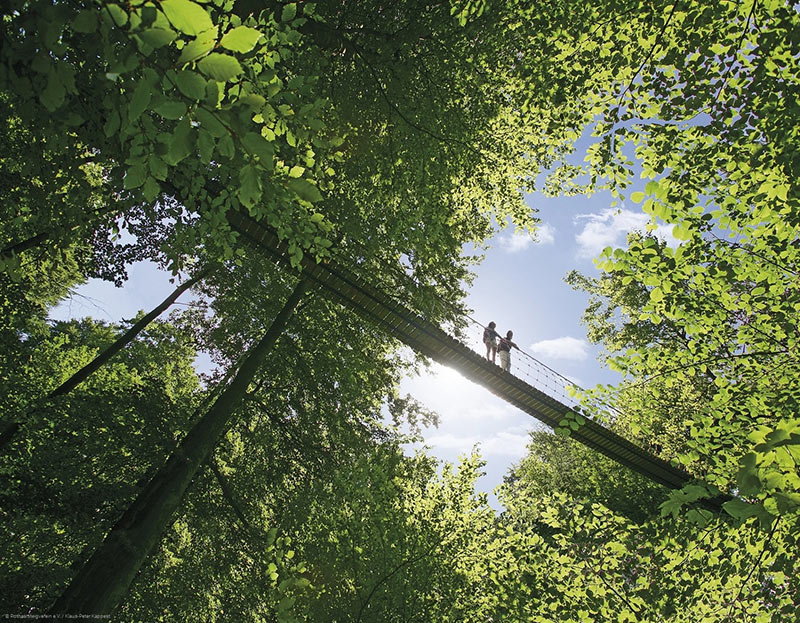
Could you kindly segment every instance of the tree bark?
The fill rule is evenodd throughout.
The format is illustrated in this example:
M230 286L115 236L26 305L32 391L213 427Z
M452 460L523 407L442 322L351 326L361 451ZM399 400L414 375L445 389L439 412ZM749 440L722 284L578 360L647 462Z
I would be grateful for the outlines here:
M175 451L138 496L111 530L103 542L83 566L50 611L50 615L65 614L109 614L124 598L139 569L159 541L172 520L194 476L211 455L214 448L229 428L233 413L240 404L259 367L287 325L289 319L308 286L308 282L303 278L288 298L284 306L260 341L253 347L228 387L222 392L206 414L196 423Z
M45 402L57 396L67 394L86 379L132 341L151 323L167 309L181 294L207 276L213 270L209 268L202 271L195 276L178 287L156 307L136 323L127 331L85 366L76 372L62 384L50 392L45 398ZM0 433L0 452L4 449L20 429L20 422L8 422Z

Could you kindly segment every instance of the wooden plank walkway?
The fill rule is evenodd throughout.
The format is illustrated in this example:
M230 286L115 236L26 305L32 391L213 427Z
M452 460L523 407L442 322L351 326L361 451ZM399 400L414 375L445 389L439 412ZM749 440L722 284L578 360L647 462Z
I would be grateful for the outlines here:
M304 274L338 300L420 353L444 365L454 368L467 378L487 388L501 398L553 428L570 412L570 408L513 375L505 372L434 325L335 263L329 262L318 264L305 258L302 264ZM686 472L651 454L598 423L587 419L584 424L570 434L572 438L660 484L670 488L677 489L696 479ZM289 265L286 243L281 243L273 231L238 213L230 213L228 219L234 229L278 263ZM710 510L719 511L724 498L702 502Z

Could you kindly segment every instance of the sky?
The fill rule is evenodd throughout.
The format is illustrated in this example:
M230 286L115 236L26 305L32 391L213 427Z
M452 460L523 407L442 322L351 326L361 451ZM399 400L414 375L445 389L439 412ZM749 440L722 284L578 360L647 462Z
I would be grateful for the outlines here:
M468 294L467 305L474 310L472 316L484 325L494 321L501 336L511 329L520 348L582 387L619 381L617 374L601 366L597 359L601 349L589 343L581 319L588 302L587 294L572 289L564 280L569 271L574 269L591 276L598 274L593 261L606 246L624 246L627 232L644 229L649 219L638 206L613 208L610 193L598 193L590 197L570 197L548 198L541 195L527 195L526 200L542 221L535 239L507 228L494 238L483 262L475 271L477 276ZM524 456L530 431L547 428L527 414L506 403L482 387L469 382L453 370L434 363L432 374L403 381L401 389L440 414L439 428L424 432L425 444L431 453L443 460L454 462L477 446L486 464L477 488L490 494L490 502L497 507L497 501L492 492L502 481L509 468ZM476 329L469 345L484 354L480 330ZM518 353L512 352L512 371L520 371L523 361Z
M499 333L514 330L514 339L520 348L584 388L617 381L616 374L603 368L596 359L600 349L588 343L580 320L589 299L585 293L574 291L563 279L572 268L589 275L597 274L592 260L607 246L623 246L627 232L644 228L649 218L637 207L611 208L611 195L599 192L591 197L548 198L541 195L528 195L526 200L542 221L535 238L506 227L491 240L483 262L475 268L476 278L468 294L467 305L474 310L473 317L484 325L495 320ZM528 415L460 376L453 370L434 364L429 374L404 380L400 388L440 415L439 427L424 431L424 444L437 458L454 463L477 447L486 462L478 488L490 494L490 503L498 505L492 492L512 465L523 457L530 430L544 427ZM92 279L50 312L52 319L90 316L110 323L135 316L138 310L150 310L175 288L168 275L149 263L138 263L129 269L129 281L120 289L107 282ZM469 345L484 354L480 329L476 329ZM512 371L523 362L518 352L512 354Z

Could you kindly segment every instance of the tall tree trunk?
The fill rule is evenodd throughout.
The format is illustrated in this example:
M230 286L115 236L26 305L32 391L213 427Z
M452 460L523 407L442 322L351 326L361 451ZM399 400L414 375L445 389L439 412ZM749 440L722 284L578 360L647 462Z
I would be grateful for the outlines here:
M43 232L20 242L7 246L0 251L0 260L8 259L40 244L50 238L50 232Z
M45 402L57 396L67 394L86 379L141 333L144 329L166 310L181 294L207 276L213 269L207 268L178 287L156 307L136 323L113 343L100 353L88 364L76 372L62 384L50 392L45 398ZM8 422L0 434L0 452L11 441L18 431L21 425L19 422Z
M241 402L259 367L285 328L290 317L308 286L308 282L304 279L299 282L268 330L248 355L228 387L222 392L206 414L198 421L163 466L154 476L111 530L104 541L84 565L52 608L49 614L109 614L124 598L136 574L171 522L184 494L198 470L209 458L214 448L230 426L232 415Z
M68 393L92 374L129 343L142 331L169 307L188 289L207 276L212 271L211 267L201 271L194 277L179 286L156 307L144 316L119 338L98 355L88 364L79 370L47 396L48 399Z

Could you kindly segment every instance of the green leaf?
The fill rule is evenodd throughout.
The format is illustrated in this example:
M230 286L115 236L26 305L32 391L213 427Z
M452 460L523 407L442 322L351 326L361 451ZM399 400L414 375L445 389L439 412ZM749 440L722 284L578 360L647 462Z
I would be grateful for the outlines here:
M290 179L288 185L291 190L303 200L314 203L322 200L323 198L318 188L305 179Z
M738 519L746 519L754 516L759 513L759 505L751 504L738 499L734 499L726 502L722 505L723 509L730 515Z
M111 110L109 114L103 127L103 131L106 137L110 137L109 138L118 132L120 127L120 116L115 110Z
M123 183L125 189L134 189L143 185L147 177L145 166L137 164L132 166L127 171Z
M736 475L740 493L747 496L754 495L760 491L762 487L761 479L753 472L743 469Z
M216 43L216 29L213 29L199 34L196 39L188 43L183 49L177 61L178 65L184 65L187 63L195 61L209 53L214 47Z
M645 197L645 193L638 191L637 192L633 192L631 195L631 201L632 201L637 204L642 202L643 201Z
M224 48L235 52L244 53L250 52L255 46L262 34L256 29L244 26L240 26L233 29L224 35L220 41L220 46Z
M203 128L198 131L198 150L201 161L205 164L210 164L215 144L213 136Z
M186 116L177 126L171 137L168 152L165 159L169 164L174 166L191 154L193 150L193 138L191 122Z
M655 287L650 293L649 297L652 302L657 303L664 299L664 295L662 289L659 287Z
M778 492L773 496L775 499L777 504L777 508L780 513L785 514L792 513L800 507L800 494L787 492L788 493Z
M187 110L186 105L182 102L171 100L167 100L154 107L154 111L161 116L166 119L174 120L179 119L185 115Z
M143 41L155 49L157 49L172 42L177 36L174 30L161 28L150 28L137 33L137 36Z
M103 8L110 16L116 26L121 27L128 23L128 13L118 5L114 4L108 4Z
M164 181L167 179L168 171L167 165L164 160L154 153L151 153L148 159L148 163L150 175L157 180Z
M647 182L645 188L645 192L650 195L656 195L659 190L659 182L654 180Z
M142 187L142 193L145 199L150 202L154 201L158 196L161 191L160 185L156 180L149 176Z
M297 11L297 7L295 3L285 4L282 11L281 20L283 22L287 22L292 20L295 18Z
M230 135L223 124L219 121L215 115L204 108L198 107L194 113L195 120L206 130L213 136L217 138L221 138Z
M97 14L95 11L87 10L81 10L71 24L73 30L80 33L91 33L97 30L98 24Z
M266 103L266 99L262 96L258 94L249 93L240 97L238 100L239 103L246 105L251 108L254 112L261 111Z
M230 56L218 53L212 53L207 56L198 62L198 68L205 74L215 80L221 82L225 82L232 79L243 72L242 68L238 60Z
M235 147L231 135L226 133L221 139L218 144L218 152L223 156L230 159L235 155Z
M246 150L250 153L257 156L263 165L271 163L274 155L274 146L260 135L253 132L249 132L242 138L242 143Z
M305 171L305 168L301 166L296 166L291 167L293 168L289 171L289 177L294 178L300 178Z
M152 94L152 88L148 82L144 79L139 81L132 95L128 108L128 112L129 122L133 122L137 120L142 113L148 108Z
M672 235L678 240L687 240L691 239L692 235L691 230L687 227L682 224L680 224L673 227Z
M62 106L65 100L66 92L64 86L55 70L52 67L48 73L46 88L40 94L39 99L48 111L53 112Z
M242 204L248 207L254 206L260 198L262 193L261 185L260 172L256 165L248 164L243 167L240 171L239 176L240 187L237 192L237 195Z
M176 77L176 81L178 88L182 94L191 99L197 100L201 100L205 98L207 80L199 74L190 70L177 71Z
M188 35L198 35L203 32L212 29L214 25L209 15L202 6L188 0L163 0L159 6L174 27Z

